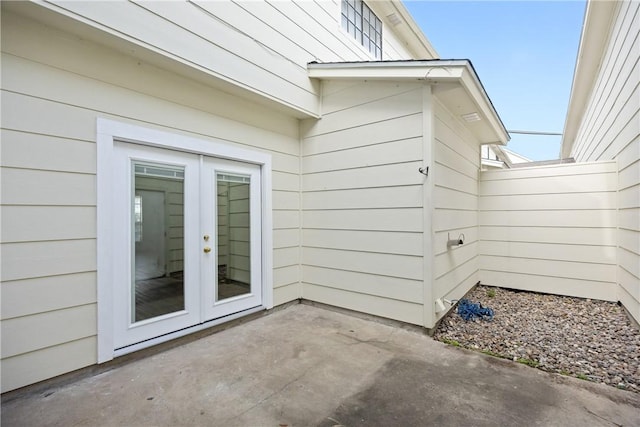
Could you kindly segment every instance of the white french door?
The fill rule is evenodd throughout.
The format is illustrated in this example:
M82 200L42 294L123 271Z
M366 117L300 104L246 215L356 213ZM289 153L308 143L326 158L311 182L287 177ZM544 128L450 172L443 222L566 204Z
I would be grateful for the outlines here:
M116 141L114 145L114 175L115 200L113 224L114 258L114 345L117 350L216 319L262 305L262 207L260 166L246 163Z

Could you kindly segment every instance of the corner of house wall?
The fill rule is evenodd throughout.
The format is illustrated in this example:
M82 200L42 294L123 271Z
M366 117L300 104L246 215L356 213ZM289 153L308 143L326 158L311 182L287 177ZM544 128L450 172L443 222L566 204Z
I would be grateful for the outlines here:
M433 242L434 240L432 222L433 212L433 206L432 197L434 189L434 181L433 152L434 148L433 139L434 135L433 126L433 115L434 117L432 94L432 88L430 84L425 84L422 89L423 109L423 126L422 130L423 144L423 166L426 170L427 175L424 177L423 192L423 312L423 327L432 329L435 325L435 310L433 294L433 286L435 278L434 271L434 253Z

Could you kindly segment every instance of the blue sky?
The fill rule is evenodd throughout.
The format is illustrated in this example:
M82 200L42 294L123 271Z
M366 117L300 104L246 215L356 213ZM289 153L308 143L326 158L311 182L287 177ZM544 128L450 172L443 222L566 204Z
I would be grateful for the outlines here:
M562 133L566 114L585 7L585 1L432 1L404 0L405 5L442 59L470 59L502 120L508 130L520 130ZM527 136L512 134L508 148L533 160L545 160L558 158L561 136Z

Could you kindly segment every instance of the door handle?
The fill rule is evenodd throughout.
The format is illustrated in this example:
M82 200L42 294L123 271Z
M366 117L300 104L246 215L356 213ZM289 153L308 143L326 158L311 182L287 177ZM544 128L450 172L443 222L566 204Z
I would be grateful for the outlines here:
M205 252L203 253L209 253L211 252L211 248L209 247L204 247L203 251Z

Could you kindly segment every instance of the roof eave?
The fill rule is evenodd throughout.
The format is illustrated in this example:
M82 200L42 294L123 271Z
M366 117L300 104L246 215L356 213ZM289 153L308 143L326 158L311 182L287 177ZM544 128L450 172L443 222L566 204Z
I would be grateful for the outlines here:
M481 141L482 144L495 144L504 145L509 141L510 137L496 111L470 62L466 60L413 60L409 61L378 61L358 62L308 63L308 77L324 80L348 80L405 81L419 81L434 85L445 83L459 83L466 94L478 108L486 119L495 136L495 140L487 141Z
M602 57L608 41L614 12L617 6L616 2L589 1L586 6L580 41L575 66L569 102L561 146L560 158L566 158L570 157L577 133L599 70Z

